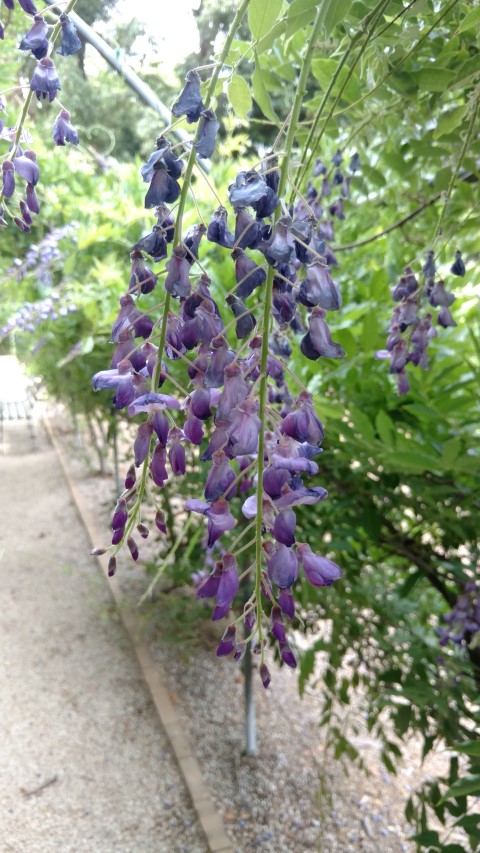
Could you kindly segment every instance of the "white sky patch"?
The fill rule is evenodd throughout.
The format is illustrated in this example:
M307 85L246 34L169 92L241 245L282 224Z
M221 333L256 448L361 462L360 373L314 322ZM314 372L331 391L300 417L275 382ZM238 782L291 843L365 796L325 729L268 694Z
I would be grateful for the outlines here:
M171 68L182 61L188 54L197 52L199 48L199 36L194 16L192 10L199 7L199 0L148 0L119 0L115 15L123 21L127 21L133 18L146 23L147 34L154 37L159 46L158 53L148 50L148 58Z

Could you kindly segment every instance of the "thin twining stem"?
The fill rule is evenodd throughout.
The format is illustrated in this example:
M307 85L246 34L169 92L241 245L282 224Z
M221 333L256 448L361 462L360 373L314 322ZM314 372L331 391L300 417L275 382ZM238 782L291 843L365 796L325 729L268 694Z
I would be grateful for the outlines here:
M198 163L195 163L195 168L203 178L207 184L210 190L215 197L220 206L223 206L222 202L220 198L212 184L208 178L205 172L200 167Z
M254 527L256 523L255 519L249 523L235 539L230 546L230 551L233 552L233 550L236 546L249 531Z
M185 536L193 522L193 516L191 513L187 518L187 519L170 550L158 568L154 577L144 593L139 600L138 605L140 607L152 593L161 576L176 553L183 541Z

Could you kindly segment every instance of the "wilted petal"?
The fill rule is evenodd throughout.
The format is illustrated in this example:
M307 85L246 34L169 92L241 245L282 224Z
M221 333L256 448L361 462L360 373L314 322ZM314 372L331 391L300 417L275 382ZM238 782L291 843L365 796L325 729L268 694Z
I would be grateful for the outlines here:
M198 138L194 145L198 157L203 158L209 158L213 154L215 147L216 136L220 126L215 114L210 108L201 112L198 128Z
M186 84L179 97L172 107L172 113L175 117L186 116L187 123L193 123L198 121L204 108L200 92L200 85L201 81L198 73L194 70L189 70L186 76Z
M234 496L235 489L230 488L235 479L235 475L228 459L223 451L218 451L213 454L213 467L209 472L206 483L205 490L205 497L207 501L212 502L221 497L225 497L228 500Z

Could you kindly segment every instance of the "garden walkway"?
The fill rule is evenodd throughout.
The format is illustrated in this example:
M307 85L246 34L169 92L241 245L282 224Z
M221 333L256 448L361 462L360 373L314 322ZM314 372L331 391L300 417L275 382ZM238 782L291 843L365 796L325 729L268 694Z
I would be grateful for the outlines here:
M0 456L0 630L1 661L0 722L0 834L2 851L18 853L63 853L84 851L144 853L148 851L198 853L208 850L205 837L143 679L130 642L112 604L111 596L94 560L88 556L89 542L79 519L57 457L41 426L38 426L38 449L34 451L25 422L9 422L6 426L4 454Z

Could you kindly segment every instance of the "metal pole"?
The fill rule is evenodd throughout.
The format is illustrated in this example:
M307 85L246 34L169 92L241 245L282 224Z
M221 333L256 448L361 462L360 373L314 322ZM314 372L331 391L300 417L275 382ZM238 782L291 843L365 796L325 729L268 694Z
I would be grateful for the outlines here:
M244 684L245 708L245 717L246 755L251 756L255 755L257 750L256 739L256 719L253 674L253 659L251 647L251 641L247 641L245 653L243 660ZM244 595L245 603L250 595L251 591L247 582L245 588ZM246 639L250 632L245 625L244 629Z

